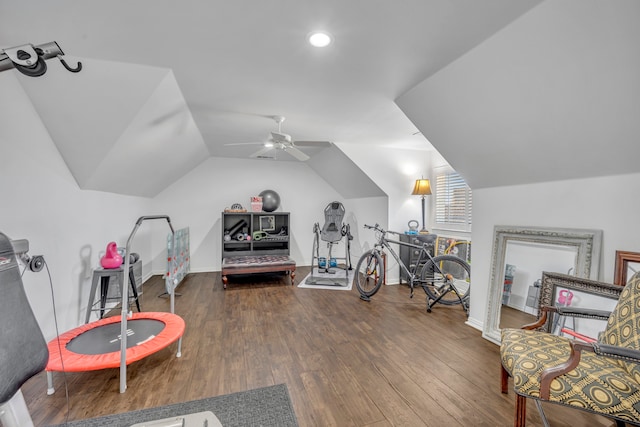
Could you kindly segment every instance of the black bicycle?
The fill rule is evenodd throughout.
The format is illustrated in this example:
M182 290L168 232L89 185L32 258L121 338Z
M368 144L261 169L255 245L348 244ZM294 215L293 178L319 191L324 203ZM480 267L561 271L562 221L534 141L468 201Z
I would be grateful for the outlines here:
M426 235L416 235L417 240L422 241L422 245L387 239L387 233L400 234L396 232L383 230L377 223L375 226L364 225L364 228L373 229L376 233L377 241L372 249L364 253L358 261L354 281L362 299L368 302L380 288L384 281L385 271L382 255L383 250L387 251L398 263L409 279L410 297L414 296L414 288L420 285L427 295L427 312L431 312L432 307L439 302L445 305L462 305L467 315L470 289L470 265L464 260L456 256L450 255L431 256L426 243L432 240ZM415 264L408 266L403 262L390 244L392 243L420 250Z

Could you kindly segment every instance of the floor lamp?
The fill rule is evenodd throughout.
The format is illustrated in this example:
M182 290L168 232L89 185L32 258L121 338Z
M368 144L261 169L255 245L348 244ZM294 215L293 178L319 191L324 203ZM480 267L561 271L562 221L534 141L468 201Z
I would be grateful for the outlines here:
M421 196L422 202L422 228L419 233L428 233L425 223L425 195L432 195L429 178L428 180L423 178L416 180L413 190L412 195L417 195Z

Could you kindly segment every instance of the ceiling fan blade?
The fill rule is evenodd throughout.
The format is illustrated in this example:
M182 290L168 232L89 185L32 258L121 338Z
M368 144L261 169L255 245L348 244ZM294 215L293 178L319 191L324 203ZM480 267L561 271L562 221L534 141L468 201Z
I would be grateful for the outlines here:
M263 158L266 153L274 149L272 148L274 147L263 147L263 148L255 152L248 157L255 158Z
M233 146L250 145L262 145L265 143L263 142L247 142L245 143L232 143L222 144L225 146Z
M287 146L284 150L291 155L297 159L301 161L305 161L309 159L310 157L295 147L293 146Z
M334 144L328 141L295 141L294 143L296 146L303 147L307 146L308 147L329 147Z

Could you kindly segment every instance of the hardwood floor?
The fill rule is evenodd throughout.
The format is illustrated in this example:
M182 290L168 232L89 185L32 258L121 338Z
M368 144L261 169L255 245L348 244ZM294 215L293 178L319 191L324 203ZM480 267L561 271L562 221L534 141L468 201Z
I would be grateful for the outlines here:
M518 328L522 326L527 324L534 323L537 319L536 315L529 314L525 312L503 305L501 308L501 315L499 324L500 328Z
M480 332L464 324L466 318L461 307L436 305L432 313L426 313L424 296L419 293L409 300L407 286L386 286L368 303L360 300L356 290L348 291L305 289L289 285L288 277L276 276L231 280L228 289L224 291L219 273L189 274L178 290L182 295L176 299L176 310L187 322L181 358L175 358L176 344L128 367L128 391L119 394L118 369L66 374L69 396L68 407L62 373L54 374L55 394L47 397L45 373L33 377L22 389L36 426L40 426L81 419L209 397L281 383L287 384L299 424L305 426L507 426L513 424L514 394L500 394L498 346L483 339ZM553 426L612 426L612 422L593 415L550 405L546 413ZM159 275L144 284L143 311L168 311L169 300L155 297L165 291ZM541 422L534 403L528 407L528 426L540 426ZM297 270L296 283L304 278L310 269L302 267Z

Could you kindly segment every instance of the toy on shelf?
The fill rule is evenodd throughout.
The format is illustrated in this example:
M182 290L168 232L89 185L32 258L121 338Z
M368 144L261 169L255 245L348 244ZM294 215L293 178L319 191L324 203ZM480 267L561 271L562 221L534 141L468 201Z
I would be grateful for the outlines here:
M263 208L263 200L261 196L252 196L251 199L251 210L254 212L261 212Z

